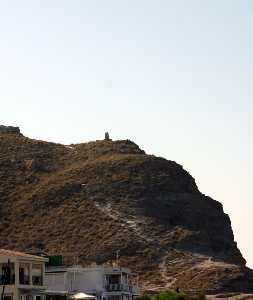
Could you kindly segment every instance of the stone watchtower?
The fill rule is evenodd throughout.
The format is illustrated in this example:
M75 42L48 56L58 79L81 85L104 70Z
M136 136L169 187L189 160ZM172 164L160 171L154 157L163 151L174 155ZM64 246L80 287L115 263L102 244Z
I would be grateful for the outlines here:
M0 125L0 134L14 134L21 135L19 127L9 126Z
M111 141L110 137L108 132L105 132L105 136L104 140L109 141Z

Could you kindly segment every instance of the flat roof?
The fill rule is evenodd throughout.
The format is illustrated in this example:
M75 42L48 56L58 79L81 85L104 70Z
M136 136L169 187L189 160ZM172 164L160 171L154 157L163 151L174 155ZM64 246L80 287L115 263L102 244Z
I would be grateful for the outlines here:
M125 273L129 274L134 275L129 268L119 267L99 266L100 265L96 266L87 267L77 266L73 266L69 267L61 266L56 267L52 266L47 266L46 269L46 273L56 273L72 271L79 272L101 271L102 271L106 274L110 275L111 273L112 275L115 274Z

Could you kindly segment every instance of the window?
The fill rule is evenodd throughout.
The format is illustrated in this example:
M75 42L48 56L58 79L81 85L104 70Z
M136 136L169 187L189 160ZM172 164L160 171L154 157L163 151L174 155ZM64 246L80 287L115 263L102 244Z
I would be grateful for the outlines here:
M119 295L110 295L112 296L108 296L108 300L121 300L121 296Z
M30 281L29 276L29 264L21 263L19 267L19 280L20 284L29 285Z
M0 285L10 285L15 283L15 278L14 263L3 263L1 264L0 265ZM7 295L6 297L8 297Z
M43 285L42 278L42 265L40 264L33 264L32 267L32 281L33 285L39 286ZM36 300L35 298L34 300Z

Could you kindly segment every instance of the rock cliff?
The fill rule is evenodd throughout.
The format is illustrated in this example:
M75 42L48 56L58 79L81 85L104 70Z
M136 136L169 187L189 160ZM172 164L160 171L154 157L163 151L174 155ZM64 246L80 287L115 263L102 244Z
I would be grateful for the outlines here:
M182 166L173 161L147 154L130 140L117 141L105 140L67 146L30 139L21 135L19 130L5 130L0 126L0 247L24 251L40 249L50 254L63 254L68 265L77 260L80 264L87 265L94 263L113 263L116 251L120 249L120 265L129 266L139 274L142 289L159 289L171 287L179 287L186 291L207 291L211 292L238 291L248 292L253 290L251 270L245 268L245 261L237 247L232 231L229 217L223 211L222 205L199 191L194 179Z

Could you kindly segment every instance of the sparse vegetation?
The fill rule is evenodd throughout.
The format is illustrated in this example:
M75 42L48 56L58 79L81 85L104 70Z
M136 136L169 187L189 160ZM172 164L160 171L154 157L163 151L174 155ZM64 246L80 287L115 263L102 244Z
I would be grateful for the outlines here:
M154 295L143 294L136 298L136 300L190 300L190 298L186 295L182 293L179 293L173 290L165 290L167 291L163 291L158 294Z
M139 283L143 289L151 285L160 288L180 286L186 291L193 289L198 290L217 289L221 290L222 286L238 285L252 288L252 282L246 278L251 278L242 267L244 261L235 244L229 219L223 212L221 204L200 193L193 177L178 164L172 161L146 154L134 143L128 140L118 141L99 141L68 146L29 139L19 134L0 134L0 247L23 251L42 250L51 254L63 254L66 263L71 264L79 258L78 263L85 265L95 262L100 264L115 261L115 252L120 249L120 265L129 267L139 275ZM213 261L206 265L209 255L233 265L215 265Z

